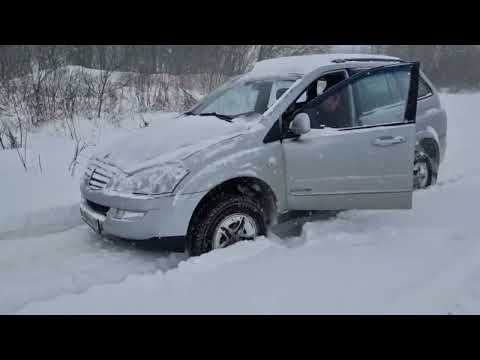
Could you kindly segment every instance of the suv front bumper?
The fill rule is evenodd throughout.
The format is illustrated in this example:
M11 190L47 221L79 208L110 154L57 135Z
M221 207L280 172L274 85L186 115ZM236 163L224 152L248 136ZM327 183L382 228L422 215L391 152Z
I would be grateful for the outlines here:
M192 194L174 195L151 199L114 196L104 194L100 191L91 190L82 185L81 189L82 199L80 206L80 213L85 222L98 233L133 240L146 240L154 238L183 237L187 234L188 226L192 215L196 207L206 192ZM122 219L116 218L117 209L142 214L136 217ZM105 208L106 211L100 211L99 208Z

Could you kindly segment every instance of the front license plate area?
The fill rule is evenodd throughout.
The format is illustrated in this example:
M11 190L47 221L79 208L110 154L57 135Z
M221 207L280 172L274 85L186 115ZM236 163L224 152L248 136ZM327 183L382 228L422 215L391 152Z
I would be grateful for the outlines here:
M102 230L101 226L100 221L92 217L87 213L82 210L81 211L81 216L83 220L92 230L98 234L101 234Z

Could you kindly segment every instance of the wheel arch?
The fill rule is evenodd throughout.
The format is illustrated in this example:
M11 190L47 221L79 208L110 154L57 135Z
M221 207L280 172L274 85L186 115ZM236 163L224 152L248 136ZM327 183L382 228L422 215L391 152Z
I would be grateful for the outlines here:
M201 199L196 206L190 218L188 227L190 228L197 213L207 201L213 201L219 194L224 193L235 195L241 194L251 197L260 203L266 218L267 224L274 222L276 218L278 206L278 199L277 195L271 186L266 182L258 177L248 176L238 176L223 181L210 189Z

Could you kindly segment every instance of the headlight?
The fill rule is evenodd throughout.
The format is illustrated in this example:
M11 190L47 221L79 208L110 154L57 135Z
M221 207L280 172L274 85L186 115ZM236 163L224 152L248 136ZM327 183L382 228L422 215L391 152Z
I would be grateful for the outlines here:
M149 168L129 176L123 176L113 180L108 186L112 191L122 193L131 193L135 195L158 195L172 193L181 180L188 174L188 170L181 164L165 164L165 165Z

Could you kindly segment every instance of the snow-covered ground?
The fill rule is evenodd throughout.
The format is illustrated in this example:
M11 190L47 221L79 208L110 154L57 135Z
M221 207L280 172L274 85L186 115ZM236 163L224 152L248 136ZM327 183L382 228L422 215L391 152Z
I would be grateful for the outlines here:
M93 234L78 218L78 179L82 171L82 160L73 178L67 171L73 152L73 143L60 135L45 130L30 138L29 171L25 173L14 151L0 151L0 313L43 314L134 314L138 313L173 314L242 314L249 313L272 314L345 314L420 313L447 314L480 313L480 231L478 227L477 203L480 198L480 163L477 158L477 137L480 94L442 95L449 117L448 151L437 185L429 190L415 193L413 211L352 211L340 213L336 218L307 223L300 235L280 239L274 235L252 242L242 243L189 260L182 254L168 254L158 250L141 249L133 245L106 241ZM104 128L89 141L103 143L137 126L138 122L129 121L126 129ZM43 172L38 165L38 153L41 157ZM90 134L89 126L81 126Z

